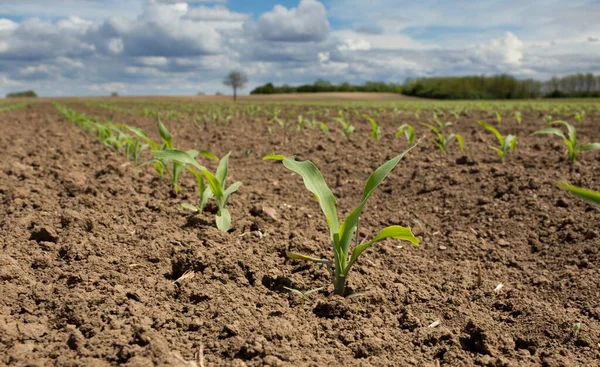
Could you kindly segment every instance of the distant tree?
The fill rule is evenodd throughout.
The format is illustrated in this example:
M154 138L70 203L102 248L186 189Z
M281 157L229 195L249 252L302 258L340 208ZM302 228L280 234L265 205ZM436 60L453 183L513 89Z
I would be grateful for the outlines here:
M237 71L231 71L224 80L223 83L225 85L233 88L233 98L235 102L237 99L237 89L240 89L244 87L248 80L246 75L244 73Z
M111 95L111 97L117 97L120 95L116 92L112 92Z
M32 97L37 97L37 95L35 91L31 90L27 90L27 91L16 92L12 93L9 93L5 96L8 98L13 98Z
M196 94L199 96L204 96L205 94L205 93L201 91Z
M215 91L215 96L221 96L224 94L219 91L217 91L216 93Z

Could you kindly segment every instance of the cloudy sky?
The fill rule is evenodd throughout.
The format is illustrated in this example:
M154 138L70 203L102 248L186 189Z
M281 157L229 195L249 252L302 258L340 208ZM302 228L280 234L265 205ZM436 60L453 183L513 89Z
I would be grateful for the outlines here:
M229 70L241 70L249 75L249 84L245 91L267 82L297 84L324 78L333 82L377 80L402 83L407 77L442 75L492 74L506 72L521 77L547 78L576 72L600 72L600 0L409 0L29 0L0 0L0 96L10 91L33 88L43 96L78 95L106 95L113 91L129 95L214 93L218 91L229 92L221 81Z

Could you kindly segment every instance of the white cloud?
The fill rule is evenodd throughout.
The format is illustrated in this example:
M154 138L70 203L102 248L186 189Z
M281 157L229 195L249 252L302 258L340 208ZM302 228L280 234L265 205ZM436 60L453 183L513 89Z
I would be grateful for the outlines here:
M356 51L358 50L363 51L370 50L371 46L371 45L368 41L363 38L359 38L355 39L349 38L351 39L346 39L343 44L342 44L337 48L341 51Z
M325 7L321 2L314 0L301 0L297 8L288 9L280 5L275 5L272 11L262 14L256 22L247 23L245 27L246 32L256 35L260 39L267 41L301 42L316 41L323 41L329 33L330 27Z
M88 89L92 91L99 92L97 91L108 92L114 92L112 91L121 92L125 92L127 91L127 87L124 83L114 82L112 83L107 83L93 84L85 86Z
M475 54L481 58L483 62L488 63L495 63L493 62L515 65L519 65L523 58L523 42L511 32L506 32L503 38L492 40L486 44L478 46L475 50Z
M250 16L249 14L239 13L231 11L226 7L222 5L217 5L213 7L202 6L190 8L185 17L187 19L198 21L213 21L236 22L243 22L247 20Z
M147 94L152 92L180 94L185 93L227 91L220 83L229 70L239 69L249 74L251 87L268 81L300 84L324 78L333 82L377 80L401 82L407 77L435 75L456 75L506 72L528 77L547 78L555 74L585 71L600 72L599 24L594 17L600 10L600 4L574 0L567 5L559 0L504 0L503 11L499 12L497 2L423 0L419 2L404 0L327 0L327 10L321 1L313 0L298 0L295 7L277 5L266 13L252 15L238 12L224 1L132 0L56 0L50 8L47 0L2 0L0 13L26 18L20 22L0 18L0 94L15 88L33 88L41 94L105 94L116 90L120 93ZM329 21L336 19L336 28L331 30Z

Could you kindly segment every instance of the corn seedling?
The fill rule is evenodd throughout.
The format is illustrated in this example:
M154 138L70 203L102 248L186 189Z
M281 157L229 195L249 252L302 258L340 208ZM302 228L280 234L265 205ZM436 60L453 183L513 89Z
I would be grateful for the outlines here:
M563 125L567 127L568 133L568 139L560 129L556 128L547 128L534 132L533 135L542 134L552 134L558 136L562 138L564 143L567 144L569 161L573 164L575 163L578 156L581 152L587 152L596 150L600 150L600 143L593 143L586 145L581 145L578 141L575 128L571 125L564 121L556 121L549 123L552 125Z
M453 125L452 122L443 122L439 120L437 113L433 113L433 118L436 123L438 127L438 131L442 132L446 130L449 127Z
M372 128L370 133L370 137L374 139L375 141L379 141L380 137L380 127L373 118L370 117L364 114L362 116L368 120L371 125Z
M284 286L283 288L291 292L300 296L302 301L304 301L306 297L307 297L312 294L321 290L325 288L323 287L321 287L309 290L305 292L303 292L299 290L287 287Z
M343 130L342 132L346 139L349 139L352 133L354 132L355 128L353 125L351 125L349 120L347 120L343 117L337 117L333 119L342 125Z
M515 118L518 125L520 125L522 121L522 115L520 111L515 111Z
M242 182L236 182L227 188L224 188L228 173L228 167L230 152L221 159L214 175L194 159L198 155L198 151L160 150L152 153L156 158L166 162L175 162L180 166L186 168L195 175L198 183L199 203L197 207L187 203L183 208L201 212L209 199L214 196L217 202L218 207L218 211L216 215L216 224L218 229L222 231L228 231L231 226L231 215L226 207L229 196L238 190ZM211 194L208 193L203 179L198 175L201 173L207 181Z
M231 153L231 151L221 159L214 175L207 170L202 171L202 173L208 181L208 184L217 201L218 207L218 211L216 215L216 224L218 229L222 231L228 231L231 226L231 215L226 207L229 196L238 190L242 183L238 181L234 183L227 188L225 188L228 172L229 157Z
M329 135L329 132L327 124L323 122L321 122L320 125L320 127L324 135L327 136Z
M574 116L578 123L581 124L582 124L586 117L587 116L585 110L581 110L581 111L575 114Z
M302 133L306 124L310 124L310 121L307 119L303 118L302 114L298 116L297 131L300 133Z
M432 125L423 123L420 123L421 125L426 127L436 134L438 140L432 140L434 143L443 153L447 153L447 148L451 141L456 139L459 145L460 152L464 150L464 141L461 135L452 133L445 137L439 129Z
M585 200L600 206L600 192L597 192L590 190L567 184L568 183L562 182L557 185L561 188L570 192L571 193L576 195Z
M338 217L335 197L325 182L321 173L311 161L296 161L293 157L287 158L280 155L268 155L263 160L273 160L282 161L284 166L302 177L306 188L315 195L326 218L332 243L334 259L333 263L329 260L316 258L288 251L287 256L292 259L311 261L324 264L330 272L334 286L334 291L336 295L345 296L347 278L352 267L362 253L372 245L387 238L396 238L410 242L416 246L420 242L413 234L409 228L398 226L390 226L383 229L369 241L360 243L358 234L359 218L369 198L373 192L404 156L408 152L415 146L413 146L401 154L385 163L373 172L366 182L361 201L340 225ZM356 233L355 245L349 258L352 240Z
M501 147L490 146L491 149L495 150L500 157L501 161L503 162L510 151L514 151L516 147L517 140L516 136L510 135L510 134L504 137L497 129L490 125L482 121L478 121L478 124L495 135Z
M544 118L545 123L547 124L551 124L553 119L551 115L545 115Z
M496 112L495 115L496 116L496 120L500 126L502 123L502 118L500 113L498 112Z
M396 139L397 138L403 133L406 139L409 144L413 144L415 140L415 135L413 126L409 124L402 124L398 129L395 135Z

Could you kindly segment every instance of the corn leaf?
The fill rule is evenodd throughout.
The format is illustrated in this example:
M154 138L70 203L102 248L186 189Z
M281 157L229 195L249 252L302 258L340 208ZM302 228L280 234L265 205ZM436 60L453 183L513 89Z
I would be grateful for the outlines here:
M600 192L597 192L590 190L585 189L571 185L566 183L562 182L557 185L562 188L582 198L583 199L598 205L600 205Z
M286 252L286 257L297 260L310 261L325 264L329 263L329 260L317 258L306 255L296 253L292 252Z
M485 129L491 132L495 135L501 146L503 146L505 141L505 140L501 133L494 127L482 121L478 121L478 124L484 128Z
M229 157L231 153L230 151L228 154L227 154L221 159L217 168L215 176L223 188L224 188L225 180L227 178Z
M156 150L152 152L153 156L157 159L161 160L164 162L170 161L183 163L185 165L189 164L198 169L202 171L207 169L205 167L199 164L189 152L179 151L181 150L168 149L170 150Z
M464 151L464 141L461 135L459 134L455 134L456 139L459 144L460 151Z
M290 158L284 158L283 163L285 167L298 174L303 178L303 181L306 188L315 195L326 218L330 231L331 238L334 242L337 242L337 236L339 229L339 223L337 214L335 197L325 182L321 173L311 161L297 161L292 157ZM275 155L273 159L277 159L279 157Z
M216 224L218 229L222 231L226 232L230 229L231 221L231 217L229 212L226 208L222 208L219 214L217 214L216 219Z
M350 261L344 271L344 275L348 274L349 270L356 261L361 254L372 245L378 242L388 238L394 238L404 240L412 243L414 245L418 247L419 241L413 234L410 228L403 227L399 226L389 226L380 231L373 239L365 243L356 246L353 250L352 255Z
M158 125L159 133L163 141L167 146L169 149L173 149L172 140L172 136L168 130L161 121L159 116L158 121Z
M343 262L343 268L345 268L345 263L347 259L350 246L355 229L359 218L370 196L379 185L404 156L407 153L419 143L417 143L399 155L383 164L371 174L366 183L361 201L358 205L346 218L340 227L340 231L339 247Z
M585 152L587 152L595 150L599 150L600 148L600 143L591 143L593 144L586 145L581 147L581 150Z
M181 205L184 209L193 211L197 212L200 210L197 207L191 204L186 203L182 203Z
M553 134L558 136L568 141L562 131L556 128L546 128L534 132L533 135L544 134Z

